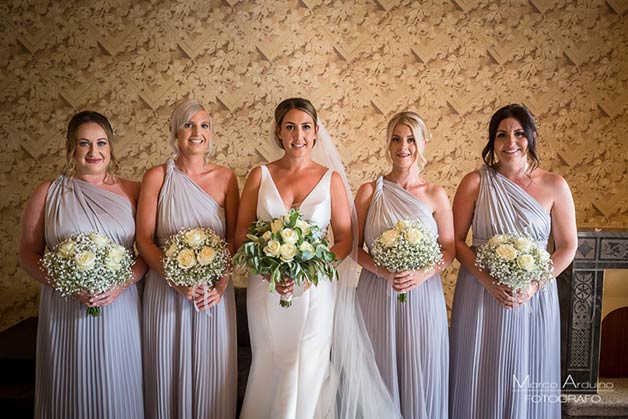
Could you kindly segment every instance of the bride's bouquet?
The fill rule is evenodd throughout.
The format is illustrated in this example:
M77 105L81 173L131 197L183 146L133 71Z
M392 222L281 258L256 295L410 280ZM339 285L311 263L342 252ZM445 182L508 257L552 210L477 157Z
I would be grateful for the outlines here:
M55 288L64 298L76 293L85 292L92 294L102 293L127 282L132 276L131 268L134 262L134 258L126 248L114 242L109 238L97 232L75 234L59 243L53 250L45 254L41 261L43 266L54 282ZM95 317L101 315L101 307L87 307L87 314Z
M329 245L318 226L302 219L299 210L291 209L288 214L268 221L258 220L251 225L247 236L248 240L240 247L234 258L235 265L243 268L248 267L252 273L266 276L269 281L269 291L273 292L278 284L286 278L292 278L297 286L303 286L306 280L316 286L320 278L335 279L338 275L335 267L336 255L329 250ZM281 296L280 305L284 307L291 307L291 296Z
M227 271L229 264L230 256L227 244L212 228L185 228L171 236L166 243L164 254L163 263L166 281L171 285L192 287L206 284L213 288L216 282L222 278Z
M553 265L549 253L531 238L524 234L497 234L477 249L475 265L481 269L486 269L498 284L505 285L516 291L526 289L531 283L538 282L540 286L551 280Z
M436 237L419 219L413 220L402 220L397 222L394 228L385 231L376 239L371 248L371 254L376 265L384 268L391 272L399 272L422 269L427 272L434 269L443 261L442 253ZM403 292L398 294L398 301L407 303L407 294Z

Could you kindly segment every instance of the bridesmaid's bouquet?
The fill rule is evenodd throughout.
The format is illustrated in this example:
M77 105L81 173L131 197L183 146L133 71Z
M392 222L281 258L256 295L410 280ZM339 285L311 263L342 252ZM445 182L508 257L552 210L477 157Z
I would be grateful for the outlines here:
M41 261L42 265L54 281L55 289L65 298L76 293L85 292L92 294L102 293L127 282L132 276L131 268L134 262L134 258L126 248L114 242L103 234L96 232L74 234L59 244L53 250L45 254ZM96 317L101 314L101 307L87 307L87 314Z
M505 285L516 291L526 289L531 283L538 282L540 286L551 280L553 265L549 253L530 237L524 234L497 234L477 249L475 265L481 269L486 269L498 284Z
M385 231L376 239L371 248L371 252L375 265L382 267L391 272L400 272L421 269L427 271L433 270L442 262L443 258L440 246L437 241L437 237L418 219L402 220L397 222L394 228ZM407 303L407 294L403 292L398 294L398 301Z
M240 247L234 258L235 265L243 268L248 267L252 273L266 276L269 280L269 291L273 292L278 284L286 278L292 278L297 286L301 286L307 281L317 286L320 278L336 279L337 275L335 264L336 256L329 249L329 245L320 229L316 224L303 220L298 209L291 209L288 214L268 221L258 220L251 225L247 236L248 240ZM291 307L291 296L281 296L280 305L285 308Z
M166 281L171 285L191 287L206 284L213 288L214 284L224 276L229 265L230 256L227 244L212 228L199 228L182 229L168 239L165 246L163 263Z

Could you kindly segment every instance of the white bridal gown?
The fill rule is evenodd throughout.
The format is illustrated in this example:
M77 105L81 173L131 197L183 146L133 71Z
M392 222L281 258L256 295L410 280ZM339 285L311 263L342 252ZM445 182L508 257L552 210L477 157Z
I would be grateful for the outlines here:
M268 292L268 283L259 276L251 276L247 291L247 309L252 351L252 362L242 411L240 419L276 418L307 419L314 417L321 390L330 361L330 350L332 338L335 295L335 285L326 280L320 281L316 287L312 286L301 296L293 299L291 308L280 307L278 292ZM325 232L331 217L330 186L332 171L328 170L315 187L303 201L300 207L302 217L318 225ZM262 172L257 205L257 219L268 220L288 213L267 168L261 165Z

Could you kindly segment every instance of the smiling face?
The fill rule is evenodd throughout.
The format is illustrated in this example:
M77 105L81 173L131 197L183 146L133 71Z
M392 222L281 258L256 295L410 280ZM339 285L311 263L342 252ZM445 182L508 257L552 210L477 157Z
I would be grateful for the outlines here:
M284 150L288 153L297 156L307 155L314 145L318 128L312 116L304 111L297 109L290 109L284 116L277 129L276 135L280 140Z
M404 168L409 167L416 162L418 154L424 144L423 138L416 138L411 128L404 124L397 124L394 129L389 144L389 151L393 166L396 166Z
M192 155L197 154L204 155L208 153L211 140L211 127L208 113L204 110L196 112L188 121L185 121L177 131L176 135L177 145L179 153Z
M494 144L494 152L499 162L510 163L518 163L527 161L528 153L528 140L524 129L519 121L516 118L510 117L501 121L496 132Z
M111 160L111 153L110 142L104 129L98 123L92 122L86 122L79 126L76 132L76 147L74 153L74 158L75 168L77 175L96 175L106 173L109 164Z

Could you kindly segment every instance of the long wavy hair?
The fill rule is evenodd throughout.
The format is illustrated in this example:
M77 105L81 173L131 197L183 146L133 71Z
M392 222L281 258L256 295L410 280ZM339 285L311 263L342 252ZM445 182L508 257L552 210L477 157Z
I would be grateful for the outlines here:
M536 143L537 129L534 118L530 111L525 106L518 104L509 104L496 111L491 118L489 125L489 137L488 142L482 150L482 156L485 164L493 168L497 163L494 150L494 146L497 130L501 122L508 118L514 118L520 123L527 139L528 145L528 158L530 161L530 165L528 169L528 173L538 167L540 162L536 148Z

